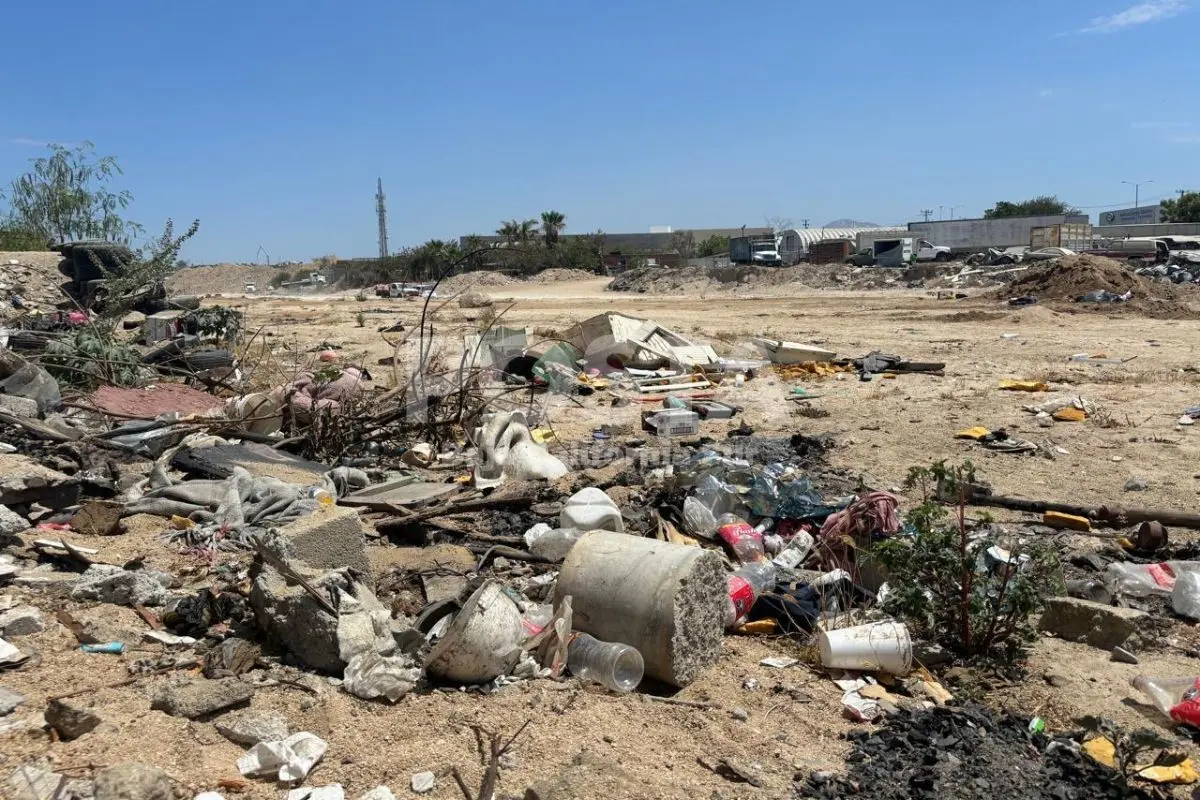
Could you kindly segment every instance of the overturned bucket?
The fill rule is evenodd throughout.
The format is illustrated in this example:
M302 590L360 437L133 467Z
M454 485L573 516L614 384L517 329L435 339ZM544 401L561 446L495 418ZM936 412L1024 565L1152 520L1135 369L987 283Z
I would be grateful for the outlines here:
M819 637L820 663L827 668L861 671L880 671L899 676L908 675L912 666L912 643L906 626L902 623L889 621L857 626L838 630L822 632Z
M426 659L426 669L431 675L452 682L467 684L481 684L507 673L515 667L521 655L521 613L515 602L504 592L501 583L493 580L486 583L471 595Z

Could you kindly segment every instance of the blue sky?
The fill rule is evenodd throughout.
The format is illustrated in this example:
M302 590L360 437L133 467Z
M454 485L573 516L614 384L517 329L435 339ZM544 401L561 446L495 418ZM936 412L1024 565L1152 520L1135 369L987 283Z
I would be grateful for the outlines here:
M126 170L120 184L136 196L132 215L153 231L168 217L202 224L184 255L199 262L256 260L260 246L275 260L376 253L375 178L385 180L392 246L494 230L502 220L554 208L567 214L568 232L760 225L768 215L821 223L843 217L889 223L915 219L920 208L975 217L995 201L1052 192L1079 206L1132 205L1133 189L1120 181L1144 181L1142 201L1200 185L1200 113L1196 105L1200 51L1190 45L1200 26L1200 0L1034 0L828 3L605 0L588 4L543 0L416 2L378 0L173 3L125 0L97 12L95 2L63 1L5 8L6 30L0 97L0 182L20 173L46 142L94 141L99 153L116 155Z

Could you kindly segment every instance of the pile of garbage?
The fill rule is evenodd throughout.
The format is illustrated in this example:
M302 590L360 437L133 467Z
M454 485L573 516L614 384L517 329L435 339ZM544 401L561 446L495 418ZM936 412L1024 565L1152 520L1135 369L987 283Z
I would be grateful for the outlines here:
M1136 274L1155 280L1177 284L1200 284L1200 252L1192 251L1180 251L1173 254L1167 263L1140 267L1135 270Z
M1188 297L1170 283L1153 280L1119 261L1105 257L1083 254L1047 262L1020 273L1000 293L1005 297L1032 297L1041 302L1073 302L1072 309L1110 311L1119 308L1154 317L1171 318L1189 318L1197 312L1187 303Z
M896 495L826 465L826 437L759 435L737 419L736 391L770 368L778 375L868 381L945 369L876 351L848 360L815 343L754 339L760 358L730 359L653 321L609 311L547 337L500 323L468 336L453 357L425 349L423 326L413 346L427 357L399 386L375 387L365 366L346 364L332 347L310 354L319 363L267 386L252 386L236 368L209 382L183 366L171 382L164 368L146 385L73 391L32 360L3 350L0 376L0 669L37 670L44 661L26 639L59 624L82 652L121 659L127 678L158 712L180 719L212 721L219 734L246 749L235 765L243 783L277 781L315 797L343 798L342 786L304 786L322 758L352 758L282 716L245 708L255 694L282 684L310 692L337 691L384 707L447 688L487 696L513 683L578 679L598 693L686 688L715 666L727 635L788 635L813 646L811 658L840 688L843 715L861 723L896 714L902 678L905 703L922 710L954 699L916 660L923 643L886 605L889 579L872 553L879 542L912 539ZM0 690L0 730L48 730L65 742L91 735L103 721L85 699L113 685L70 686L41 704ZM1128 594L1163 595L1164 570L1127 566L1106 601L1069 597L1042 622L1050 631L1107 647L1133 647L1126 627L1094 633L1092 622ZM942 712L886 727L904 731L905 769L918 763L921 726L961 740L964 756L991 752L969 738L967 728L994 731L1004 753L1016 746L1008 725L968 712L961 719ZM136 775L97 770L88 782L32 761L8 776L15 795L36 798L105 787L109 781L134 780L157 785L164 773L138 765ZM158 365L188 363L187 336L238 342L239 317L209 310L178 315L178 327L145 323L146 346L180 348ZM602 425L583 443L560 442L549 423L549 400L566 397L637 421ZM1174 564L1169 594L1179 614L1200 616L1200 571ZM440 548L435 568L378 567L373 553L399 548ZM157 548L129 560L106 553L132 529L152 530ZM135 631L98 626L85 613L106 606L127 609L146 624ZM1021 568L1020 559L987 551L977 561L990 574ZM1109 785L1082 767L1074 772L1043 755L1046 773ZM1128 509L1110 518L1083 509L1084 524L1130 520ZM436 775L412 775L413 792L432 791ZM495 742L488 771L494 784L504 747ZM830 777L812 785L823 793L851 784ZM919 781L935 786L943 773L917 770ZM969 502L1000 501L980 491ZM850 782L882 780L851 772ZM1149 554L1163 553L1148 533Z

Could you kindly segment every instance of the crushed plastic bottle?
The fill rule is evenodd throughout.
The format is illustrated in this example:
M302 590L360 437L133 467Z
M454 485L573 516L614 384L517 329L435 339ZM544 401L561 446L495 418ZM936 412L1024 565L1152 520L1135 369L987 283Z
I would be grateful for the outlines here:
M569 670L575 676L601 684L614 691L626 693L636 688L641 681L644 673L644 661L639 651L628 645L601 641L585 633L580 633L573 637L568 645L567 664Z
M1132 597L1144 597L1153 595L1166 596L1171 595L1178 577L1187 573L1200 573L1200 562L1192 561L1172 561L1152 564L1112 563L1105 572L1105 582L1114 595L1124 595Z
M745 564L726 577L729 601L726 609L725 622L726 628L731 628L747 616L760 595L774 588L777 575L777 566L772 562L764 560Z
M809 553L814 545L814 538L810 533L804 530L798 530L787 545L772 561L778 566L787 569L794 569L802 563Z
M1194 727L1200 727L1200 676L1186 677L1155 677L1140 675L1132 680L1132 686L1147 695L1155 707L1174 721Z
M722 515L717 521L717 534L720 539L727 544L741 564L765 560L765 553L762 534L742 518L734 514L727 513Z

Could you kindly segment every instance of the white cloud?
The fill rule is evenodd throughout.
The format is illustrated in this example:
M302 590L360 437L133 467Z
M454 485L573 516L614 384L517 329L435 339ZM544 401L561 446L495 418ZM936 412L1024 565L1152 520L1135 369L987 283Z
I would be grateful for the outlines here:
M43 148L55 144L72 147L77 144L73 142L58 141L23 137L6 137L1 140L5 143L19 146L36 147Z
M1081 33L1112 33L1136 26L1171 18L1184 12L1188 6L1187 0L1146 0L1117 13L1107 16L1102 16L1091 19L1087 25L1077 32Z
M1040 98L1048 98L1052 97L1056 94L1056 90L1052 88L1043 88L1037 91L1037 96Z

